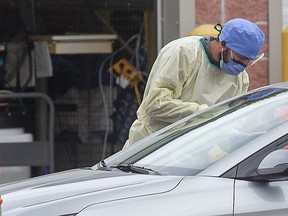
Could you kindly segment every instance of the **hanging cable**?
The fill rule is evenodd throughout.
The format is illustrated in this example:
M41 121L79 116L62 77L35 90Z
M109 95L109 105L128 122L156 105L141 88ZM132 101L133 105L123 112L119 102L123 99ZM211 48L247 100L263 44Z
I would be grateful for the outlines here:
M103 147L102 154L102 160L105 159L106 155L107 146L109 131L109 112L107 100L103 87L102 80L102 75L104 68L105 64L110 60L114 58L113 57L126 48L127 45L140 35L136 34L129 38L129 39L125 44L116 51L107 57L102 63L99 69L99 87L101 95L103 102L104 111L105 119L105 131ZM111 74L110 76L112 76Z
M141 95L138 88L138 82L135 82L133 85L134 89L138 104L140 107L141 101Z

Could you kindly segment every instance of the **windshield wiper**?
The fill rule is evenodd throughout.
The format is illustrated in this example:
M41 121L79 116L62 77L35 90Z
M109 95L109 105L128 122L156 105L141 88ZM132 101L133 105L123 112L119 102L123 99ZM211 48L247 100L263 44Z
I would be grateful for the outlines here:
M103 160L102 160L96 165L96 169L99 170L110 171L107 167L107 165L105 161Z
M107 165L105 161L103 160L101 160L100 163L102 167L107 167Z
M161 175L160 173L152 169L143 167L137 166L130 164L119 164L115 166L111 166L111 168L115 168L120 170L124 172L129 172L142 174L155 175Z

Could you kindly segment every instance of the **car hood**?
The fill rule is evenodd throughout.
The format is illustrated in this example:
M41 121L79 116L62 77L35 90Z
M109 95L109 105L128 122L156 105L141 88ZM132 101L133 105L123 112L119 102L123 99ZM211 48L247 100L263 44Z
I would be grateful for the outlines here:
M0 192L3 199L2 210L4 215L17 215L19 214L28 215L35 211L37 212L37 208L41 206L42 214L46 207L50 215L57 215L78 212L89 205L97 203L129 198L130 197L149 195L149 194L164 193L176 187L183 177L179 176L167 176L149 175L126 173L119 171L105 171L86 169L76 169L63 172L52 174L18 182L7 184L0 186ZM52 214L52 211L57 211Z

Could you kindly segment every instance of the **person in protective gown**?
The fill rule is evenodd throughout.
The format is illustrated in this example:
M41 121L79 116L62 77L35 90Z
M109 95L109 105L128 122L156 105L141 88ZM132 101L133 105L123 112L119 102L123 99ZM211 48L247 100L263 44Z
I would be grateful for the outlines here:
M144 93L142 102L137 111L137 118L130 127L128 140L125 142L124 148L128 147L141 139L178 120L189 115L202 110L214 104L237 95L244 93L248 90L249 80L248 74L245 70L253 61L258 60L260 50L264 42L265 38L264 34L258 26L247 20L239 18L235 18L225 23L224 28L219 23L215 27L219 32L218 37L189 36L174 40L163 47L160 51L153 65L149 75Z

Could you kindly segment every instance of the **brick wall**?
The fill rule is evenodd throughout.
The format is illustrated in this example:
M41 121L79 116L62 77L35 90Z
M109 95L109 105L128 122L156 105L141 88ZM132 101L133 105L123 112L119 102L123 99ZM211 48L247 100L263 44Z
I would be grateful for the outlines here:
M221 23L223 24L231 19L236 18L243 18L251 21L258 25L262 30L266 37L265 43L261 50L266 54L260 61L247 70L250 78L250 84L249 89L252 89L266 85L269 83L269 72L268 74L269 64L268 41L269 41L268 34L268 0L228 0L196 0L196 26L207 23L213 24L217 23Z

